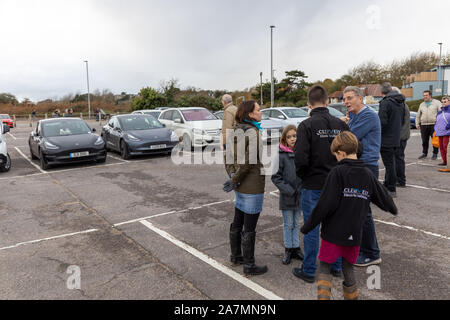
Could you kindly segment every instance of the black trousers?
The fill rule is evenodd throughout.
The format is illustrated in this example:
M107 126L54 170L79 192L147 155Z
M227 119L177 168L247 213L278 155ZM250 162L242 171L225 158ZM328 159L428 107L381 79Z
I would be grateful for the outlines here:
M400 185L404 185L406 184L405 163L405 151L407 144L407 140L401 140L400 145L400 147L396 148L395 149L395 164L397 177L397 181Z
M397 177L395 161L395 147L384 147L382 146L380 151L383 163L385 167L385 177L384 184L387 189L392 192L396 192L396 187Z
M424 125L420 127L422 140L423 152L424 155L428 155L429 144L430 138L432 138L434 131L434 125ZM433 154L437 156L439 152L439 148L437 148L433 147Z

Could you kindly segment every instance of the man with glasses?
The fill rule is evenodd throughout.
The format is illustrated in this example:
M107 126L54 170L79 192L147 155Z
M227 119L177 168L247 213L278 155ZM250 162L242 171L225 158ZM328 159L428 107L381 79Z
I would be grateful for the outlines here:
M374 174L378 180L379 174L379 169L378 162L380 158L381 140L381 126L380 119L376 112L369 107L364 105L363 100L363 95L359 87L349 86L344 91L344 102L348 111L348 116L342 119L347 122L351 132L355 134L359 141L363 146L363 154L361 158L365 163L367 168ZM380 252L375 231L375 227L371 210L369 212L364 223L362 241L359 256L355 265L360 267L364 267L381 263Z
M435 123L437 115L441 108L442 104L437 100L432 98L432 94L430 90L428 90L423 93L424 102L421 103L416 117L416 126L421 132L423 152L419 159L423 159L427 157L428 153L430 137L431 139L433 136ZM432 160L436 160L439 152L439 148L433 147L433 153Z

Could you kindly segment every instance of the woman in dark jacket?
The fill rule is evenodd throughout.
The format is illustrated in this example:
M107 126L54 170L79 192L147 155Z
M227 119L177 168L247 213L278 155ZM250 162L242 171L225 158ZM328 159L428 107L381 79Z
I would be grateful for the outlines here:
M246 101L239 106L236 115L236 122L234 136L230 137L231 143L235 147L227 149L227 163L226 167L231 180L225 184L224 190L227 191L235 190L235 213L234 220L230 227L231 261L235 264L243 264L243 270L246 275L259 275L267 272L267 266L259 266L255 265L254 255L256 232L256 227L263 205L265 186L265 177L262 171L263 167L261 160L262 143L261 138L261 125L262 113L258 104L254 101Z
M283 131L280 144L278 172L272 176L272 181L280 192L280 198L279 205L283 215L284 229L284 235L285 255L281 263L286 265L290 264L291 258L303 260L304 256L300 248L299 235L299 229L301 209L301 179L296 175L295 158L293 151L297 138L297 128L293 125L289 125Z

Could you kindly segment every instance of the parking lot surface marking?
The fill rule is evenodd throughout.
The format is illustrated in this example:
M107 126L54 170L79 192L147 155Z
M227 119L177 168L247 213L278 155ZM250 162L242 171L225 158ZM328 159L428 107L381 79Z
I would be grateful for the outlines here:
M43 170L38 166L32 162L32 160L27 157L18 147L15 147L15 148L21 156L27 160L30 164L40 171L40 172L45 174L48 173L47 171Z
M238 282L260 295L269 300L284 300L278 296L274 293L266 289L245 277L223 265L205 254L177 239L168 233L156 227L146 220L139 222L146 227L172 243L177 246L183 249L204 262Z
M13 135L10 133L7 134L10 136L15 140L17 140L17 138Z
M113 156L109 153L108 153L107 157L109 157L116 160L124 162L128 162L127 163L131 161L126 160Z
M45 241L69 237L77 235L90 233L100 231L97 229L91 229L87 230L73 233L56 236L41 239L24 242L16 244L15 245L6 247L0 248L0 251L16 248L21 246L39 243Z
M407 229L413 231L419 232L436 237L448 240L450 240L450 237L445 236L427 231L418 229L413 227L405 226L401 225L391 222L387 222L382 220L374 219L375 222L379 222L380 223L397 227Z

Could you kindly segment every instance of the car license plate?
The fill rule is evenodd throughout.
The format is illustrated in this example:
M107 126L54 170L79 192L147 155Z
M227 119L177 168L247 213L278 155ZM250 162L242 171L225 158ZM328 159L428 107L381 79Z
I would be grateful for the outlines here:
M167 147L166 144L161 144L163 145L154 145L149 148L153 150L158 149L163 149Z
M89 152L87 151L85 152L80 152L74 153L70 153L70 158L75 158L89 156Z

